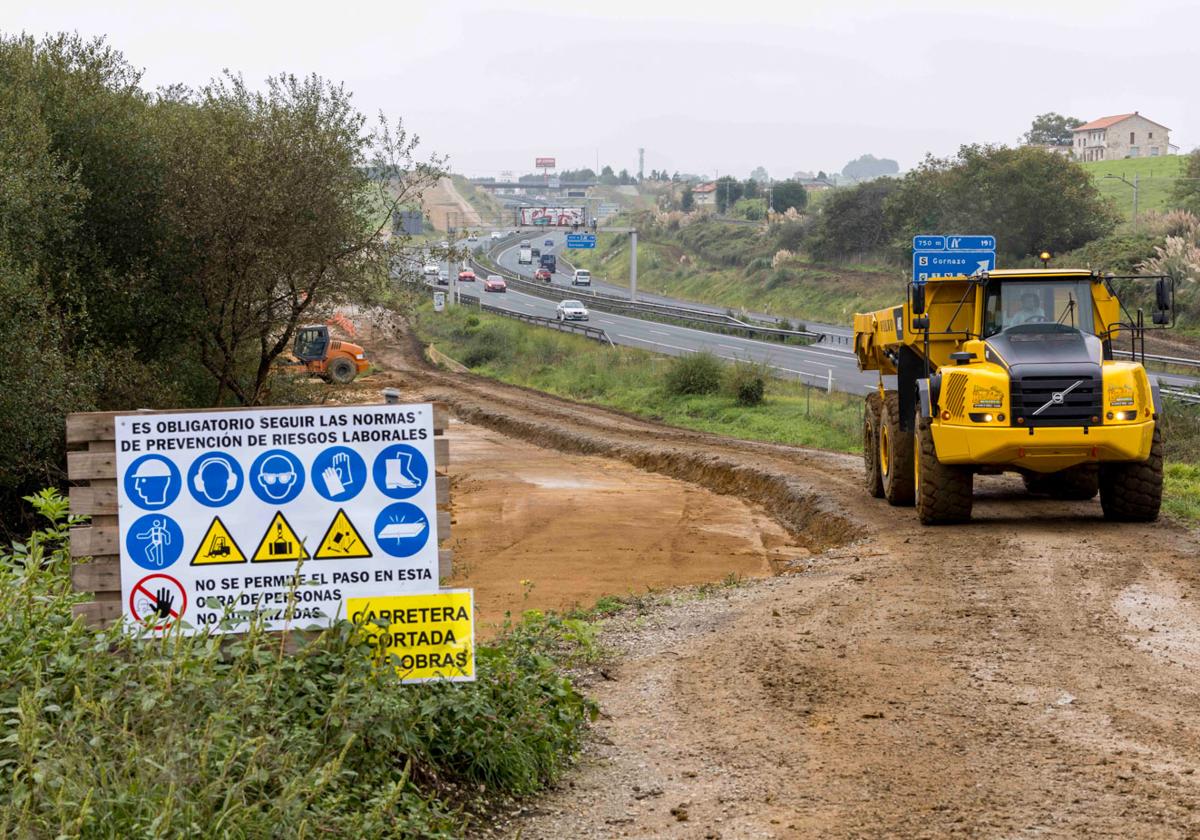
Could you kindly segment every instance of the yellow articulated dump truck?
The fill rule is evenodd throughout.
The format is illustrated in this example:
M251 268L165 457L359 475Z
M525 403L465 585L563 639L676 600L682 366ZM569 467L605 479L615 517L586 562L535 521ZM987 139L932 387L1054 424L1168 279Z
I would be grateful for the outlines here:
M915 505L922 524L963 522L971 517L974 474L1020 473L1029 492L1064 499L1092 499L1098 492L1106 519L1150 522L1159 516L1163 478L1159 385L1138 360L1144 353L1143 310L1131 314L1117 298L1115 288L1135 288L1138 281L1154 280L1154 326L1170 326L1175 287L1168 277L1118 277L1086 271L1046 268L985 271L973 276L936 277L908 286L907 300L901 305L854 317L854 343L860 369L880 371L879 389L867 396L863 436L867 491L895 505ZM1132 348L1132 362L1113 358L1120 338L1122 351ZM883 376L895 376L896 387L886 389Z

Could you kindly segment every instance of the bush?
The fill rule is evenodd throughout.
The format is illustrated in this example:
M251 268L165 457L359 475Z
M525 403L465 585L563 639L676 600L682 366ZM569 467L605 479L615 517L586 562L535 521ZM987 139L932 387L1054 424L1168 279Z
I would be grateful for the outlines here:
M719 390L723 372L723 366L719 359L712 353L706 351L675 358L665 374L665 388L668 393L676 396L712 394Z
M774 226L772 230L775 240L775 248L779 250L785 250L798 253L804 243L812 223L804 219L797 219L783 222Z
M555 778L565 759L575 753L592 707L555 668L540 634L522 632L521 624L496 645L477 648L477 683L401 686L392 668L376 668L354 625L342 622L285 653L278 635L254 630L236 641L208 635L135 638L116 628L97 632L72 619L71 606L83 598L71 590L66 501L51 491L29 499L50 524L0 558L0 835L26 837L222 836L227 837L459 837L464 820L458 809L482 792L529 794Z
M463 364L470 368L480 367L489 363L511 355L512 350L510 337L503 327L497 323L471 329L470 338L461 360Z
M724 392L740 405L749 407L761 404L765 396L767 372L764 365L745 362L737 362L725 370L722 384Z

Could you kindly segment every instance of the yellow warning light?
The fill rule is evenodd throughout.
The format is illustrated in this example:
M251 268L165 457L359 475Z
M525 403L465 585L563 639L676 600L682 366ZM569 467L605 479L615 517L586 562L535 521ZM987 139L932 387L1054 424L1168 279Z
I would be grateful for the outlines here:
M1052 256L1050 252L1043 250L1039 255L1039 259L1043 262L1043 266L1047 265Z

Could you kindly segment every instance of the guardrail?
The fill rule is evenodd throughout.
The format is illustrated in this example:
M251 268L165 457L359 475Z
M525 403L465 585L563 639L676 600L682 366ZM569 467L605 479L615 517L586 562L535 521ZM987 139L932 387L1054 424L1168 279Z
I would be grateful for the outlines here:
M1176 388L1164 387L1160 386L1159 391L1163 396L1168 397L1178 402L1191 405L1200 404L1200 393Z
M577 334L589 339L604 343L611 347L615 346L603 328L588 326L577 322L554 319L531 315L502 308L483 303L477 296L459 292L459 301L470 304L485 312L515 319L524 322L568 333Z
M1127 350L1118 350L1114 349L1112 355L1133 358L1143 358L1148 361L1164 364L1195 368L1200 369L1200 360L1150 354L1133 353Z
M643 318L655 316L711 327L720 327L723 331L774 338L778 340L797 339L811 344L821 340L823 334L806 331L786 330L748 323L729 315L664 304L632 302L626 298L576 287L567 289L531 280L500 266L489 255L487 264L479 257L470 260L478 272L500 274L516 289L524 293L556 301L572 298L587 299L591 308L616 314L625 314Z

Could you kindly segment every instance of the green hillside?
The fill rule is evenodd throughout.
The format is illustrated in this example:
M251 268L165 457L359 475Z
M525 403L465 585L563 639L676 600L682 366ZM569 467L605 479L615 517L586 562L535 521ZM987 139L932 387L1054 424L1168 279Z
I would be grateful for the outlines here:
M1118 179L1122 177L1132 184L1135 173L1138 177L1139 194L1138 199L1139 213L1149 210L1165 211L1171 209L1170 195L1176 179L1182 176L1186 162L1186 156L1182 155L1165 156L1082 163L1083 168L1092 175L1101 194L1113 200L1125 219L1131 219L1133 192L1132 188Z

